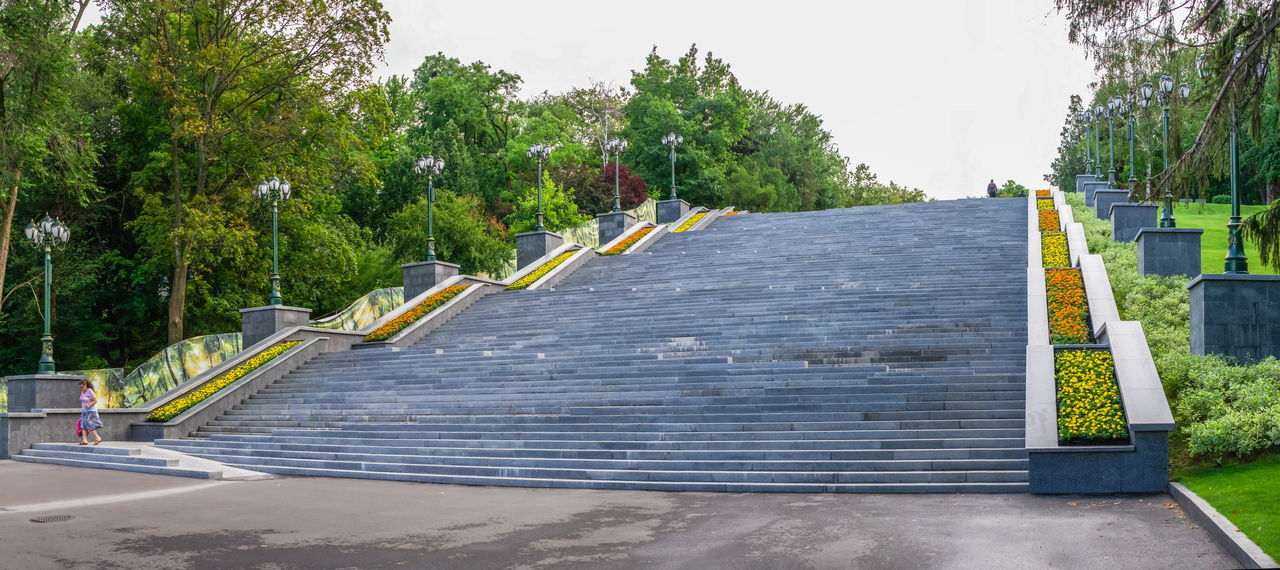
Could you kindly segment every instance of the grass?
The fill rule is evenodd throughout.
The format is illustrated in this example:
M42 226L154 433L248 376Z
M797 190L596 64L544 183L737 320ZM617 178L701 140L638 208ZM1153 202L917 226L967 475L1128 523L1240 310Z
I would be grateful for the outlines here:
M1280 479L1280 454L1244 464L1189 470L1177 474L1176 478L1211 504L1273 558L1280 559L1280 486L1274 483Z
M1212 204L1177 203L1174 209L1175 220L1178 228L1200 228L1205 230L1201 241L1202 273L1222 273L1227 246L1227 231L1226 226L1230 216L1230 205ZM1276 268L1262 266L1256 245L1246 241L1245 248L1249 264L1249 272L1255 274L1277 274ZM1242 205L1241 211L1243 218L1261 211L1268 207Z

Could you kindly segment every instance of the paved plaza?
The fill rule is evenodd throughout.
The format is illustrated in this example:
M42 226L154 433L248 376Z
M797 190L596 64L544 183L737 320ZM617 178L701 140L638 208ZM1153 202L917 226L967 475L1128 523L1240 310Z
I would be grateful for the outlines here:
M1237 564L1164 495L1104 497L977 495L714 494L477 487L320 478L281 478L257 481L224 482L0 461L0 564L7 568L639 568L1231 568ZM30 519L51 515L74 515L68 522L33 523Z

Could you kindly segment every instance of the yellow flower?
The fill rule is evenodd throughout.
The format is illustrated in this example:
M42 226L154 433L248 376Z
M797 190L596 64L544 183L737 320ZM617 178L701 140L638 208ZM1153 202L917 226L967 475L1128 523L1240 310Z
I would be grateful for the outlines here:
M154 410L147 416L146 421L153 422L159 422L168 421L238 380L297 345L302 341L291 341L282 343L266 349L229 371L218 377L203 384L182 396Z
M683 232L687 230L708 214L706 212L701 212L696 214L671 232Z
M508 290L518 290L527 288L560 264L579 251L577 250L565 252L552 259L507 287Z

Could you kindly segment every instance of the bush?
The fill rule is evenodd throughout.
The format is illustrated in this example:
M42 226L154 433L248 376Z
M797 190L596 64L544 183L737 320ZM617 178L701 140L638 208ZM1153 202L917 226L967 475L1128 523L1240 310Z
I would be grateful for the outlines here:
M1188 278L1143 276L1137 273L1135 244L1112 242L1107 224L1087 211L1079 194L1067 193L1067 200L1079 214L1074 217L1084 225L1089 250L1103 257L1121 317L1141 322L1177 424L1170 444L1186 446L1185 453L1173 448L1171 457L1232 455L1244 457L1280 449L1280 362L1273 358L1243 366L1220 356L1198 356L1190 354Z
M1225 194L1217 195L1212 197L1210 201L1213 204L1230 204L1231 200L1230 196Z

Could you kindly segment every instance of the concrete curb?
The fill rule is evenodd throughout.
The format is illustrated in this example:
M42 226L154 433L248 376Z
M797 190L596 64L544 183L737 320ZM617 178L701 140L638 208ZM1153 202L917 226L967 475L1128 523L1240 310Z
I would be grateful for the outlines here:
M1280 568L1276 561L1268 555L1233 524L1219 513L1207 502L1182 484L1171 481L1168 486L1168 492L1180 505L1186 513L1208 531L1215 541L1227 551L1240 563L1242 568L1256 569L1265 568L1269 569Z
M526 290L552 289L557 284L583 265L599 256L594 248L583 247L559 265L554 268L526 288Z

